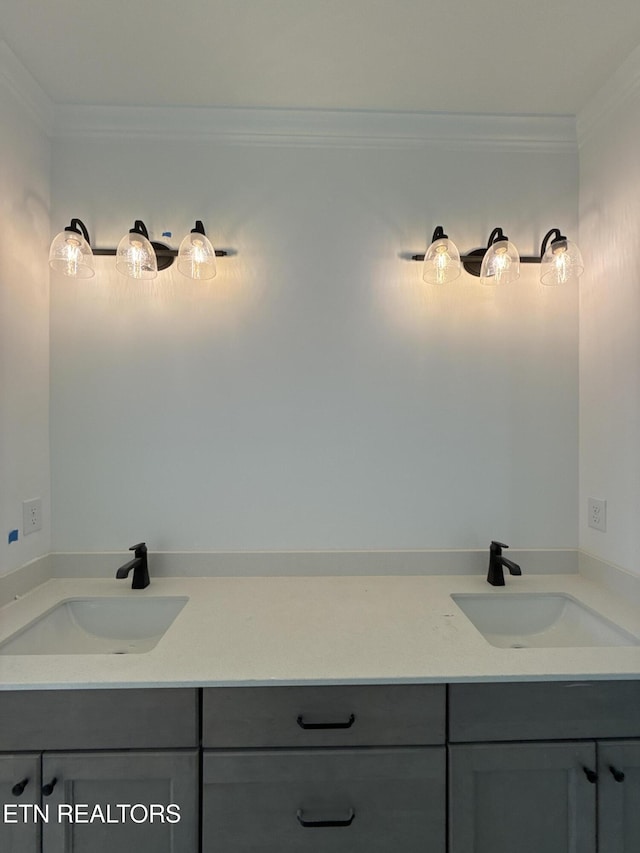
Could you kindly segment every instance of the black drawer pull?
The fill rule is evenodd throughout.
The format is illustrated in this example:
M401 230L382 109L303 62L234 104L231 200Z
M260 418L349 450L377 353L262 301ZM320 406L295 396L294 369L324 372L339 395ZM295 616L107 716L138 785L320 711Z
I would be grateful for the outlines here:
M623 782L625 778L625 774L613 766L609 766L609 769L615 781L619 783Z
M296 814L298 822L305 828L338 827L347 827L351 825L355 817L355 811L351 808L346 819L338 820L305 820L303 816L303 810L299 809Z
M15 784L12 788L12 794L17 797L21 796L25 789L30 779L26 778Z
M594 785L597 781L598 777L596 772L589 768L583 766L583 770L588 781Z
M42 787L42 794L45 796L50 796L54 789L58 780L54 777L51 782L47 784Z
M315 723L305 722L303 716L301 715L297 717L297 724L302 728L306 730L331 729L348 729L355 723L355 716L352 712L346 722L322 723Z

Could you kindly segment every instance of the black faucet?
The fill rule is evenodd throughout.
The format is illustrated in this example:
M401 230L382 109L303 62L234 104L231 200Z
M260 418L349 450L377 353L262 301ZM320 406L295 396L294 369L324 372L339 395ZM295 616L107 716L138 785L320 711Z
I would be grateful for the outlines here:
M502 549L510 546L496 541L491 541L490 554L487 582L495 586L504 586L505 583L503 571L503 567L506 567L511 575L519 576L522 574L520 566L502 555Z
M147 560L147 545L143 542L129 548L129 550L135 552L133 559L122 566L117 570L116 579L123 579L127 577L132 568L134 571L131 589L145 589L150 583Z

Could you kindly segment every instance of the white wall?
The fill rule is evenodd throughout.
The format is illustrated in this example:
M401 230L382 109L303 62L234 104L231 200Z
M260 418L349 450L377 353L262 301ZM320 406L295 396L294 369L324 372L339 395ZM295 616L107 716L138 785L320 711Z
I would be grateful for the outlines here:
M640 48L631 55L579 117L580 138L580 234L585 253L586 271L580 290L580 546L588 552L640 574L640 332L640 159L637 152L640 135ZM603 533L587 527L587 497L607 499L607 530Z
M202 288L170 271L140 290L113 271L113 258L97 259L98 274L90 284L53 277L51 313L51 438L56 550L121 549L143 538L156 550L216 549L484 548L493 536L520 547L575 547L577 543L577 288L551 290L538 284L535 267L523 267L522 281L503 289L486 289L468 275L441 291L423 284L420 267L400 255L425 250L434 226L442 223L464 251L484 244L492 227L502 225L524 254L535 252L546 229L557 226L574 233L577 226L577 159L571 123L516 120L422 118L395 116L215 112L196 116L191 112L113 112L96 110L61 113L53 162L54 233L74 215L86 220L95 246L113 246L135 218L143 218L156 237L167 228L178 238L201 217L215 245L237 249L237 255L220 261L218 278ZM120 134L117 124L133 123Z
M0 574L4 574L50 550L49 385L49 282L47 256L50 229L49 214L50 144L46 130L47 106L33 81L29 79L4 44L0 41L0 300ZM43 499L43 526L42 531L22 537L22 501L36 497ZM19 542L8 543L9 530L18 528ZM29 240L27 251L23 247L25 237Z

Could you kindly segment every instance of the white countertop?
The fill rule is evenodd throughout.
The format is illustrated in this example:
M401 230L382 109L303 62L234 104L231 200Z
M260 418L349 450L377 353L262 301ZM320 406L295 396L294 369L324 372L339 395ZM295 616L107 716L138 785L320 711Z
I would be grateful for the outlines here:
M506 587L495 589L480 575L390 576L155 578L146 590L135 591L113 579L51 579L0 609L0 642L63 600L86 596L187 596L189 600L155 648L143 654L0 655L0 689L215 686L388 683L626 678L640 678L640 646L596 648L512 649L491 646L450 598L452 593L481 593L562 592L570 595L640 638L640 614L638 608L579 574L531 575L506 579Z

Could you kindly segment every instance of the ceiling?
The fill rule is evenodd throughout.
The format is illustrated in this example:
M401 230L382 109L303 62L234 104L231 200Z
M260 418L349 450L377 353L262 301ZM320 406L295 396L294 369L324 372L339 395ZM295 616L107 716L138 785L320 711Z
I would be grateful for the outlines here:
M426 111L517 114L575 114L640 41L640 3L636 0L348 0L111 0L102 3L84 0L0 0L0 35L56 104L174 106L217 106Z

